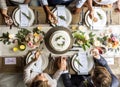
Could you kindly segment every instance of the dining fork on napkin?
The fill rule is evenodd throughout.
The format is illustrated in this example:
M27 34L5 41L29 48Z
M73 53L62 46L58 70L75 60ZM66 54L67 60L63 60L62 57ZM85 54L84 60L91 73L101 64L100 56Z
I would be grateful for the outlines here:
M29 15L28 4L21 4L19 5L20 11L20 27L24 27L29 26L29 22L30 18Z

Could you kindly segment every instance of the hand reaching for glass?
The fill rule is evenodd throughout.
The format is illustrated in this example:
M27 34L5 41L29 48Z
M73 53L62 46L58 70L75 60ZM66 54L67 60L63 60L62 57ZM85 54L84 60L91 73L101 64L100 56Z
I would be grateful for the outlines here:
M100 55L99 50L97 48L93 48L91 51L91 55L95 58L98 59Z

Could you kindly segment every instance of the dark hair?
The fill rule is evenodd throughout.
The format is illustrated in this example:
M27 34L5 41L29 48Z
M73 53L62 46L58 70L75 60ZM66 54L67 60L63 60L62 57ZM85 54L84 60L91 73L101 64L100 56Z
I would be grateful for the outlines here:
M111 76L107 69L105 67L99 66L95 66L95 68L93 72L92 78L93 82L96 87L109 87L111 83Z
M44 81L38 80L39 81L32 82L31 87L51 87L48 85L48 81Z

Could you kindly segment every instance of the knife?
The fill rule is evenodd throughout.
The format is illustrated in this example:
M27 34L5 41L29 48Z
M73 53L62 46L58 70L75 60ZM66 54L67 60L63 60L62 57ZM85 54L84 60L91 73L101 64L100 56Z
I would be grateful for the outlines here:
M78 25L83 25L82 18L83 14L82 16L82 11L81 11L79 16L80 16L79 20Z
M108 11L106 11L107 20L106 25L107 27L108 25Z
M112 17L111 14L112 16L112 11L110 11L110 24L112 24Z
M82 25L84 25L84 11L82 7Z

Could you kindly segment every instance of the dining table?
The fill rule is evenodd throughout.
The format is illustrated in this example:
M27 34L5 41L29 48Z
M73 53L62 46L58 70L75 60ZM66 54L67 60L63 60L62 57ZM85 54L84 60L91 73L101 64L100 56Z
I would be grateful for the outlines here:
M28 47L23 51L21 51L13 52L12 48L17 44L13 44L7 45L1 42L0 43L0 61L0 72L22 72L23 70L23 68L26 64L26 59L27 55L30 51L35 50ZM84 30L86 32L91 32L95 33L99 35L102 31L106 31L107 29L114 28L119 29L120 27L120 14L115 12L113 8L102 8L105 12L107 16L107 20L106 24L103 29L99 30L92 30L87 26L86 26L84 18L85 18L85 15L88 10L86 7L83 7L81 12L78 14L72 14L72 20L70 24L67 28L71 30L72 32L73 27L77 27ZM56 68L53 67L53 70L50 70L50 63L49 61L53 60L52 62L57 60L55 59L54 61L54 57L61 56L67 56L68 68L70 73L73 74L77 74L79 73L75 72L71 65L71 59L74 54L80 52L84 52L84 51L82 48L78 47L77 50L73 48L72 48L67 52L63 54L55 54L51 52L46 48L45 44L42 45L44 54L46 54L47 58L46 58L48 61L48 65L44 71L45 72L50 73L48 74L53 74L55 72ZM35 18L34 22L32 26L26 27L25 28L31 31L33 30L33 28L40 26L42 27L42 32L43 30L46 34L48 30L52 28L46 21L46 17L45 13L43 9L43 7L32 7L34 6L30 7L33 11L34 12ZM13 25L11 29L10 28L9 26L5 25L4 19L3 19L1 15L0 16L0 35L1 35L6 32L9 32L11 34L16 34L21 28L17 26ZM16 64L20 65L16 68L14 64L14 68L12 64L11 66L7 65L4 64L5 58L16 58L17 62ZM12 16L12 14L14 10L16 7L9 7L8 10L8 14ZM107 54L105 54L102 56L108 57L111 55ZM114 57L112 56L116 57L117 56L113 53L111 56ZM120 56L118 52L117 55L118 58ZM54 7L50 7L51 11L53 8ZM86 51L85 52L89 52L89 49ZM4 66L5 67L7 67L5 68L9 70L5 70ZM21 68L21 70L18 69ZM51 53L51 58L50 56ZM50 57L51 59L48 58ZM91 69L90 72L92 69L91 67ZM54 66L56 66L55 64Z

